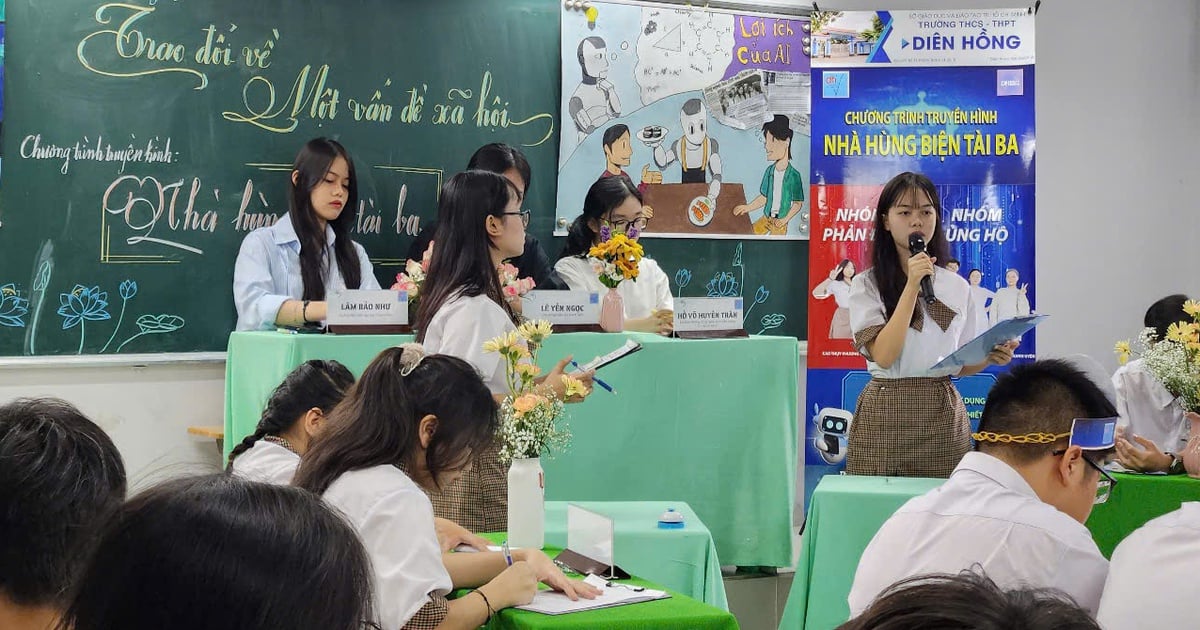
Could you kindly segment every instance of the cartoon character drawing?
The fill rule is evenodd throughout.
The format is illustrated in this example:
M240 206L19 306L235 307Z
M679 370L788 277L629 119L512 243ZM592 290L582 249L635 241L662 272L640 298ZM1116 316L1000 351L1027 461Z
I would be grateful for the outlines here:
M763 209L763 216L753 223L754 234L785 235L787 230L787 225L801 210L804 199L804 185L801 174L790 164L792 131L787 116L776 114L771 121L764 123L762 127L767 158L771 163L765 171L761 182L758 196L748 203L735 206L733 213L739 216L758 209Z
M581 141L589 134L610 120L621 115L621 105L614 85L608 80L609 66L606 43L600 36L589 36L580 41L577 51L577 56L582 72L581 84L577 87L568 103L568 110L574 122Z
M693 98L685 102L681 109L680 120L684 135L665 149L660 143L654 147L655 162L661 169L677 161L681 164L681 183L706 183L710 173L713 181L709 182L708 197L715 202L720 192L722 176L722 165L717 140L707 135L707 110L701 100Z
M631 143L631 132L627 125L618 123L606 129L602 138L602 147L604 152L606 167L599 177L623 176L633 181L629 174L621 167L628 166L631 162L633 151ZM648 164L643 166L641 177L642 182L637 185L639 191L644 195L647 184L658 184L662 182L662 172L650 169ZM644 206L645 217L650 218L654 215L650 206Z
M814 404L815 416L813 422L817 429L817 433L813 439L814 446L821 456L822 460L828 464L838 464L843 462L846 456L850 426L854 415L849 411L837 408L830 408L820 409Z

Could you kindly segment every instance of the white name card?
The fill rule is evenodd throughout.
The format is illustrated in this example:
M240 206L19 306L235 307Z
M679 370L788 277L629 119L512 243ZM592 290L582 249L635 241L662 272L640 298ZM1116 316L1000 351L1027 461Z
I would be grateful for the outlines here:
M741 331L743 327L743 299L739 297L726 297L724 298L676 298L674 302L674 331L681 332Z
M346 290L328 297L326 324L332 326L387 325L408 325L408 297L406 291L379 290Z
M600 292L576 291L533 290L523 296L522 313L529 320L545 320L554 325L590 325L599 323L600 311Z

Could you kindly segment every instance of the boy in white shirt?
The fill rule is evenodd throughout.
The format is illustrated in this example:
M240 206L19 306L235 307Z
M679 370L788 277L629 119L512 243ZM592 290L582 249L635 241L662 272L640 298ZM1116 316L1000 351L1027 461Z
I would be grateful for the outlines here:
M1111 568L1103 593L1097 618L1103 627L1112 629L1135 628L1187 628L1196 625L1196 612L1192 607L1197 591L1195 584L1195 568L1200 562L1200 502L1186 502L1180 509L1150 521L1123 540L1113 553Z
M976 451L967 453L944 485L903 505L881 528L863 553L848 600L852 617L860 613L891 584L911 576L936 573L955 573L977 565L1003 589L1020 586L1061 588L1090 613L1096 612L1108 566L1084 524L1095 502L1103 502L1113 481L1099 468L1112 452L1116 420L1114 407L1097 385L1064 360L1050 360L1019 366L999 378L989 394L976 438ZM1105 435L1084 443L1071 437L1076 418L1106 419L1101 425Z

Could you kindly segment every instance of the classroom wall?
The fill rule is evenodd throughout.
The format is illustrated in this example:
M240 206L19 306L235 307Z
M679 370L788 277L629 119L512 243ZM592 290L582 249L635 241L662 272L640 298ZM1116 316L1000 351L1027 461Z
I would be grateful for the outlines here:
M1084 4L1045 0L1037 20L1038 141L1037 310L1053 315L1040 329L1039 345L1044 356L1086 352L1113 369L1112 342L1136 334L1146 306L1156 298L1179 290L1200 296L1199 221L1189 185L1196 180L1194 146L1200 146L1200 123L1195 104L1200 97L1200 4L1190 0L1161 0L1151 3L1103 0L1086 3L1087 11L1073 11ZM24 395L57 395L72 401L107 428L124 454L134 485L177 471L213 465L217 458L211 441L186 436L187 425L222 423L224 366L219 364L141 367L71 367L68 359L54 368L0 362L0 402ZM838 2L840 10L990 8L1010 3L993 0L907 0L903 2Z

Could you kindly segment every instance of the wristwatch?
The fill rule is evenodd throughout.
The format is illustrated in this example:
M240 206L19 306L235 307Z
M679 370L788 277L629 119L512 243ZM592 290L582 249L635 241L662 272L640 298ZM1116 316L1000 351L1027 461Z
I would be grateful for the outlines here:
M1182 459L1177 454L1170 452L1166 452L1164 453L1172 458L1166 474L1181 474L1185 472L1185 470Z

